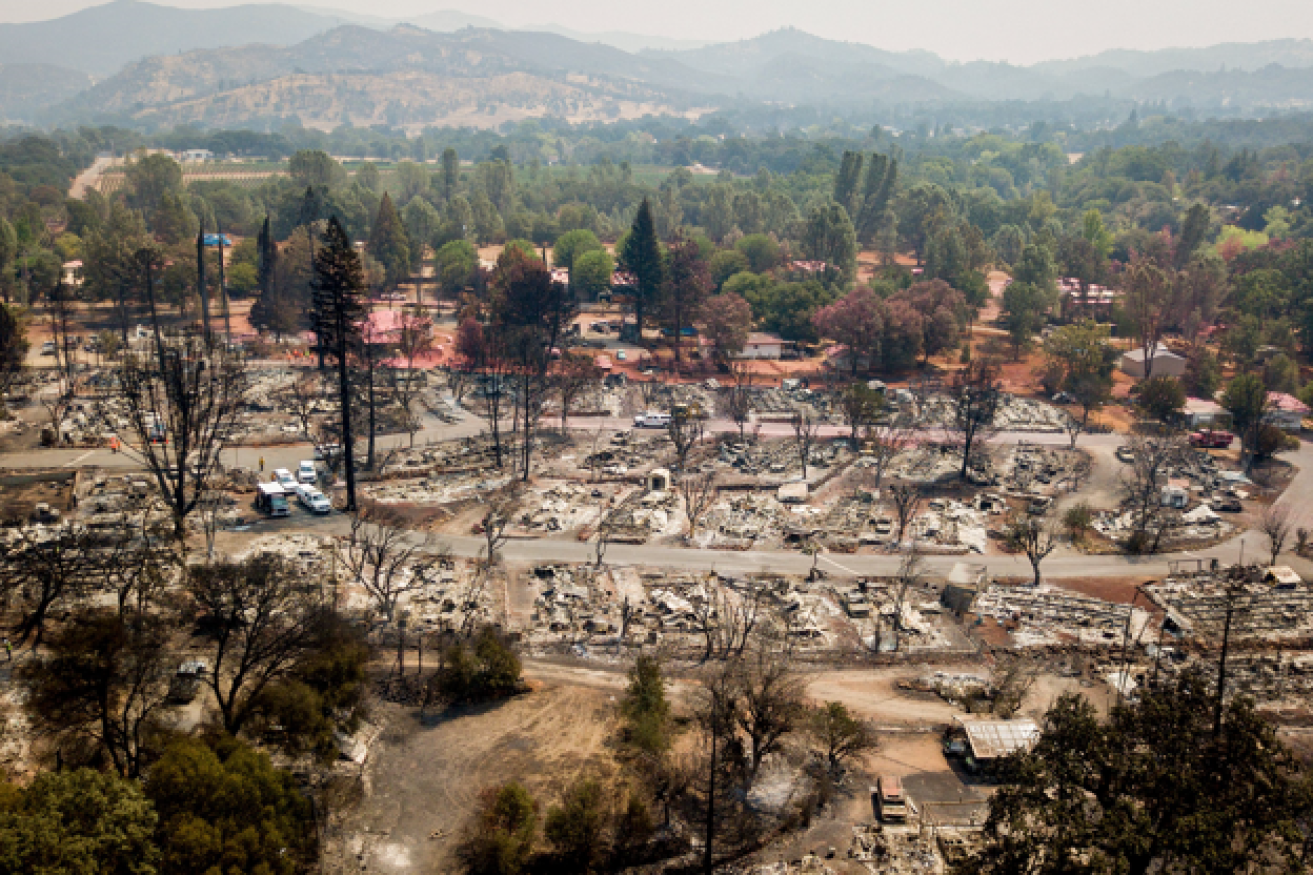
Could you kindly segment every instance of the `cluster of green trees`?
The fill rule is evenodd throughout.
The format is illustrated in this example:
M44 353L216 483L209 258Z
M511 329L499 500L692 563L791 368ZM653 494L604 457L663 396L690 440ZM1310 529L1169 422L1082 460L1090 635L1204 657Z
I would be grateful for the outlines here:
M287 875L303 871L316 859L318 846L312 806L287 772L273 767L268 756L231 737L216 736L211 738L179 738L169 743L142 782L87 768L40 773L26 788L0 783L0 867L9 872L93 872L111 875L207 875L216 871Z

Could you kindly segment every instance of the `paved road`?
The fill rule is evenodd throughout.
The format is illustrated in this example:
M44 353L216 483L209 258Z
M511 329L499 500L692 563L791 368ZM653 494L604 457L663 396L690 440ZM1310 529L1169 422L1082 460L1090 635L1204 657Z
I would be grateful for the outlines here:
M1267 539L1258 532L1249 532L1208 550L1144 557L1116 555L1092 556L1063 548L1044 561L1042 570L1048 579L1166 574L1173 560L1217 558L1224 563L1237 562L1242 552L1253 560L1265 555ZM736 551L681 549L665 545L614 545L606 550L607 563L738 573L761 571L808 572L812 559L796 552ZM99 450L46 450L0 455L0 466L12 468L97 466L126 470L142 467L130 454ZM502 551L507 560L517 562L585 562L594 559L594 545L570 540L529 538L511 540ZM1300 470L1278 504L1289 509L1293 523L1313 530L1313 443L1303 441L1298 452L1286 457ZM879 554L845 555L821 555L820 567L837 576L888 575L898 572L900 556ZM986 566L993 575L1028 576L1031 572L1025 557L968 555L964 556L928 556L923 560L926 573L944 574L960 562ZM300 460L311 457L308 444L271 448L240 448L225 456L225 463L253 467L263 455L267 471L279 466L293 469ZM288 520L259 520L251 532L311 530L326 533L345 533L346 523L339 515L328 519L313 517L297 508ZM416 445L478 434L485 423L467 412L460 424L435 424L418 435ZM994 441L1066 445L1066 434L1000 433ZM484 542L479 537L452 536L442 539L458 556L478 556ZM571 423L572 428L618 430L629 425L620 419L580 419ZM1079 445L1106 448L1124 443L1124 435L1083 435ZM1313 564L1288 553L1281 557L1308 578L1313 578ZM382 446L406 446L409 437L400 435L379 439ZM738 431L731 422L711 421L709 432Z

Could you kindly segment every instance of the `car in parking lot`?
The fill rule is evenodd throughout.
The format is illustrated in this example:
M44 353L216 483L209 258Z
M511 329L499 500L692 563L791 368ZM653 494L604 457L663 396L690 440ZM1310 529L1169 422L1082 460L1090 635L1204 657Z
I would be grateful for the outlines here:
M317 514L329 514L333 508L330 500L315 487L308 484L303 484L297 488L298 501L308 510Z
M303 484L313 484L317 482L318 477L314 462L308 460L304 460L299 463L297 474L297 480Z
M288 469L282 468L278 468L273 473L274 480L280 484L286 490L290 492L295 491L298 484L296 479Z

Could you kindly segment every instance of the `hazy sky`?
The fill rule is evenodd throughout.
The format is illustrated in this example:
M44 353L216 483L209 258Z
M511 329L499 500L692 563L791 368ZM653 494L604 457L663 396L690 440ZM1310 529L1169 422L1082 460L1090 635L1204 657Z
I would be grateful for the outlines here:
M1153 48L1209 45L1221 42L1313 37L1313 0L1261 0L1237 5L1233 0L929 0L721 0L660 0L654 3L631 0L566 0L553 4L529 0L308 0L300 5L343 8L379 17L406 17L449 7L488 17L510 26L553 23L584 31L621 30L691 39L734 40L789 24L824 37L867 43L893 50L928 49L948 58L966 60L982 58L1023 63L1088 54L1111 48ZM28 21L56 17L96 3L85 0L0 0L0 21ZM235 5L225 0L166 0L170 5L196 7Z

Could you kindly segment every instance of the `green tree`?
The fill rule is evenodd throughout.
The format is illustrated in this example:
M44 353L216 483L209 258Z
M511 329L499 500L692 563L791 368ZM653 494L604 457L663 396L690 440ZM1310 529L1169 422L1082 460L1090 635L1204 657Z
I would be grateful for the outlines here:
M595 871L608 854L610 847L609 825L612 819L609 801L600 783L595 780L585 779L576 782L566 789L561 805L549 808L545 822L544 834L554 847L558 858L569 867L570 872L582 875Z
M367 161L354 173L354 178L357 183L370 192L378 193L381 187L381 174L375 162Z
M128 204L146 216L155 216L166 193L176 197L182 194L182 171L180 165L169 155L162 153L146 154L142 153L129 160L125 168L125 182L129 193Z
M741 252L737 250L719 250L711 258L709 264L710 281L719 290L729 278L737 274L750 270L750 263L748 258Z
M418 274L423 262L426 244L430 243L438 233L443 221L442 216L427 200L417 197L410 200L401 211L411 258L410 268L412 272Z
M289 162L289 175L296 184L297 188L313 188L323 190L337 187L345 181L345 172L338 162L322 150L301 150L294 153Z
M846 210L840 204L832 202L814 208L808 216L800 243L802 253L808 260L824 262L827 266L826 275L829 281L849 285L855 281L857 248L855 232Z
M627 742L643 752L660 753L670 746L670 708L662 663L658 657L646 654L639 655L628 673L629 683L620 705L621 713L626 722L625 733Z
M0 871L41 875L92 875L153 875L161 871L159 851L153 840L157 822L157 815L139 783L88 769L40 773L26 789L0 783Z
M1093 246L1096 251L1105 259L1112 253L1114 242L1112 233L1106 228L1101 214L1096 208L1085 211L1082 221L1082 238Z
M1021 352L1029 346L1033 338L1043 327L1049 305L1049 297L1039 288L1028 282L1015 281L1004 289L1002 312L1006 322L1010 342L1013 348L1014 358L1019 359Z
M405 228L392 202L389 194L385 193L381 200L369 243L369 254L384 267L387 287L394 288L408 277L411 265L410 245Z
M449 147L443 151L441 158L441 177L443 198L449 201L455 196L459 183L459 157L456 149Z
M658 301L665 279L664 261L657 236L649 201L645 197L640 205L629 233L618 248L619 266L633 276L635 284L632 294L638 334L641 340L647 309Z
M501 787L485 791L473 824L465 830L458 848L458 855L471 875L517 875L526 869L531 859L538 826L538 805L526 789L515 781Z
M1215 872L1302 871L1306 842L1302 826L1313 811L1303 770L1269 723L1255 712L1252 702L1238 695L1221 711L1216 691L1196 671L1157 686L1142 687L1136 701L1115 705L1104 721L1086 698L1075 694L1063 694L1047 713L1039 740L1030 751L1009 757L997 768L1001 787L991 798L982 851L953 867L955 875L1063 875L1080 872Z
M331 354L336 361L338 373L338 394L346 486L346 511L353 511L357 508L355 487L354 440L355 435L351 415L353 403L351 381L349 377L349 358L359 346L359 326L364 317L363 296L365 285L362 261L339 222L333 217L325 231L322 245L316 253L314 263L312 326L323 354Z
M1145 413L1161 422L1166 423L1184 408L1186 397L1184 386L1180 380L1174 377L1162 375L1144 380L1138 385L1137 403Z
M1222 375L1221 367L1216 355L1206 347L1200 345L1191 351L1187 359L1186 369L1184 377L1187 389L1193 396L1206 399L1212 399L1220 387Z
M611 255L603 249L583 252L575 258L571 270L571 277L576 293L585 299L596 300L600 294L610 290L614 271L614 264Z
M161 871L178 875L210 875L216 871L289 875L302 871L315 859L316 835L310 802L297 788L293 775L272 765L267 755L227 736L210 742L185 737L173 742L150 773L145 788L158 813L157 843L162 854Z
M813 711L809 728L811 734L825 758L832 775L838 775L844 761L878 748L878 737L870 724L854 716L845 705L839 702L827 702Z
M570 272L572 286L575 280L574 270L577 259L586 253L605 250L603 246L591 230L579 229L566 232L556 239L553 249L553 263L558 268L562 268Z
M1222 405L1231 415L1233 425L1241 439L1244 447L1245 471L1251 470L1264 419L1269 411L1268 391L1260 376L1253 374L1239 374L1229 383L1220 399Z
M773 269L779 265L781 258L781 252L779 244L774 238L765 234L750 234L740 239L734 247L748 259L748 269L756 273L763 273Z
M478 255L473 245L462 239L447 243L439 249L435 258L436 273L443 293L453 298L469 285L479 265Z

